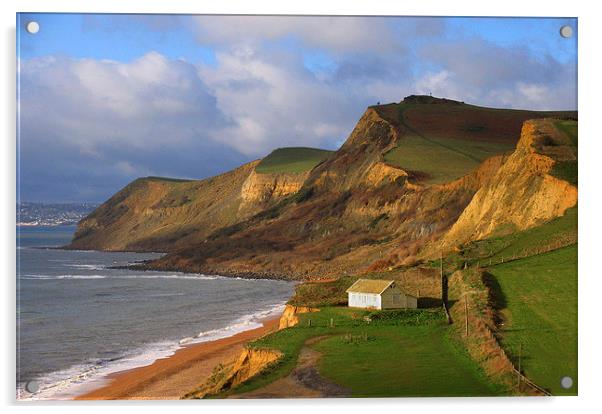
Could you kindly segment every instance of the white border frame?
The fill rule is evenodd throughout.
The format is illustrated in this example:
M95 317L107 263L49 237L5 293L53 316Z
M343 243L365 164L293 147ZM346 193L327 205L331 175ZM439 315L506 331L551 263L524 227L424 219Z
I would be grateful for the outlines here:
M598 391L600 362L598 352L601 336L597 329L600 317L598 292L602 292L596 247L602 231L598 212L602 212L599 159L602 149L598 123L601 94L599 76L602 70L597 39L602 39L601 24L592 2L564 1L527 2L516 0L505 0L497 3L467 0L394 2L383 0L358 1L352 0L298 0L288 1L266 0L230 0L226 2L173 0L147 0L143 2L127 0L105 0L101 2L78 2L66 0L5 0L0 3L3 34L2 79L4 93L1 112L4 135L2 141L2 201L0 205L2 222L0 248L4 270L2 274L4 302L2 307L5 338L2 342L3 360L0 390L4 404L24 410L42 409L51 413L83 410L97 412L116 409L141 408L152 413L165 411L166 406L178 405L178 410L244 412L304 413L317 410L331 412L339 406L351 414L373 409L410 410L421 412L460 410L464 413L505 413L516 410L545 410L552 413L587 410L594 407L602 394ZM579 172L580 177L579 228L579 397L539 399L533 398L465 398L357 400L249 401L206 401L193 403L133 402L109 403L15 403L15 307L15 150L15 15L17 11L27 12L183 13L206 14L298 14L484 16L577 16L579 20L579 110L581 141Z

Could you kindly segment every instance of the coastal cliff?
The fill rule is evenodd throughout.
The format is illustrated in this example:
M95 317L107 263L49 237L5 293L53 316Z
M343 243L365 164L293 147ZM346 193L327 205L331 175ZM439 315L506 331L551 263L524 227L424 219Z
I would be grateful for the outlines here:
M465 241L486 236L507 227L521 229L554 218L576 202L577 190L565 173L576 155L562 143L563 135L555 129L553 120L525 121L553 116L577 116L573 113L495 110L437 98L419 99L409 97L400 103L368 107L344 144L335 152L303 148L278 149L262 160L249 163L220 176L198 181L180 181L151 178L137 180L118 193L81 222L70 248L112 250L157 251L168 252L163 258L138 266L145 269L172 270L242 276L308 279L384 270L409 263L431 254L434 246L444 245L446 249ZM515 212L506 219L505 211Z
M86 218L80 222L69 248L117 251L121 250L142 251L164 251L176 247L199 241L219 228L233 224L245 218L245 211L238 211L242 201L241 192L244 183L259 161L254 161L222 175L202 180L178 180L156 177L141 178L134 181L105 202Z
M578 192L576 185L554 175L554 167L562 163L576 163L577 149L571 142L554 127L552 119L525 121L517 148L503 163L489 181L479 188L472 200L444 238L443 243L448 246L468 241L481 239L496 233L506 233L528 229L563 215L567 209L576 205Z
M305 313L319 312L319 309L305 306L296 306L287 304L280 318L279 323L279 329L284 329L295 326L300 322L297 315Z

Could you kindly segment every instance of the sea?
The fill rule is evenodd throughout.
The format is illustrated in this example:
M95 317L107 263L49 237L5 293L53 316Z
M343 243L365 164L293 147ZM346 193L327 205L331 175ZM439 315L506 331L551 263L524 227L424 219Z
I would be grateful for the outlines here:
M56 248L68 244L75 230L74 226L18 227L17 235L17 398L25 400L68 399L106 384L108 374L150 364L160 358L167 357L185 345L214 340L259 327L263 318L279 315L294 289L293 282L274 280L231 278L218 275L190 274L175 272L136 271L113 268L159 257L162 253L133 253L61 250Z

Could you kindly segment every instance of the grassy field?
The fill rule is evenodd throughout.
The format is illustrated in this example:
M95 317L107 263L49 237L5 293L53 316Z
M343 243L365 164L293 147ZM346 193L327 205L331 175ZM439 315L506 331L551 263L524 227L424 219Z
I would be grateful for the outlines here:
M425 309L391 313L373 313L341 307L322 308L320 312L300 315L300 322L298 326L280 331L254 342L251 346L278 349L285 355L278 364L235 389L237 393L257 389L287 375L294 369L300 351L307 339L326 335L330 337L312 346L323 353L318 369L325 377L350 389L353 396L363 396L474 395L497 395L503 392L489 383L475 363L467 356L466 352L448 337L449 329L440 310ZM370 313L374 319L369 325L362 317ZM349 335L356 339L349 341L344 338ZM329 327L331 318L334 326Z
M331 151L313 148L297 147L285 148L276 149L262 160L254 170L258 173L272 174L281 173L288 173L292 174L305 172L310 170L323 161L334 152Z
M385 161L390 164L406 170L419 171L428 175L426 182L435 184L450 181L465 175L478 166L482 161L491 156L511 150L513 146L501 143L490 143L457 139L426 138L415 135L411 135L403 138L399 146L387 152L384 156Z
M557 128L566 134L566 135L576 147L578 144L578 122L569 120L562 120L560 121L556 121L555 124Z
M369 341L349 342L339 336L322 341L313 347L324 354L319 363L319 372L325 377L351 390L354 397L427 396L473 396L498 395L500 391L488 383L481 372L463 349L449 337L449 328L442 325L431 326L383 327L369 331Z
M516 360L522 343L522 365L524 373L539 385L550 390L555 395L575 395L577 391L577 244L558 250L494 266L489 269L494 278L494 286L500 307L505 320L502 330L502 345ZM572 376L575 386L567 391L560 386L560 379L564 376Z
M453 252L444 258L444 268L446 272L452 274L455 270L463 268L465 263L469 266L478 264L482 267L487 267L511 260L533 256L537 254L577 243L578 227L577 228L578 211L577 206L566 210L564 215L534 228L522 231L475 241L464 244L458 252ZM439 260L431 260L423 265L432 268L438 268L440 264Z
M551 174L556 177L565 180L574 185L578 184L578 160L570 160L568 161L561 161L556 163L552 169ZM556 121L555 124L556 128L565 134L568 139L568 141L572 146L577 147L578 145L578 125L577 121L569 121L563 120L561 121Z

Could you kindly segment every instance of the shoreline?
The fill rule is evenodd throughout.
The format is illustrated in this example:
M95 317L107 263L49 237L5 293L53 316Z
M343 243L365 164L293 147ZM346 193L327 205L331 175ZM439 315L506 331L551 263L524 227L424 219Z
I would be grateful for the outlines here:
M263 326L238 333L232 336L205 342L185 345L170 356L156 360L151 364L109 374L106 378L107 383L95 389L86 391L82 394L74 396L72 400L155 400L166 399L170 400L179 399L184 395L205 382L211 375L215 366L236 359L246 344L278 329L280 315L260 320Z

